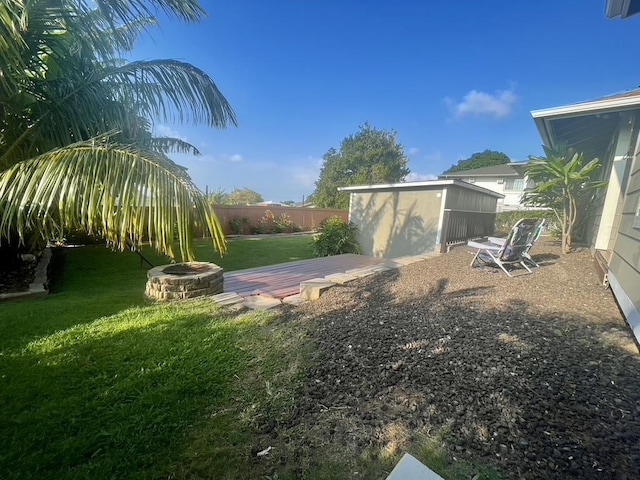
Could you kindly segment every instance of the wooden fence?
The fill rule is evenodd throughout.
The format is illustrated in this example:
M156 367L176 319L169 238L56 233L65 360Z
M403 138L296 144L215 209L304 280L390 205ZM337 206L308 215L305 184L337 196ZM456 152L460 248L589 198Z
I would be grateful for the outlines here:
M333 216L337 216L345 221L348 221L348 211L344 210L298 207L264 206L229 206L215 205L214 209L226 235L234 234L229 221L233 221L239 225L241 234L249 234L254 233L254 229L260 226L262 219L268 215L267 211L270 211L274 218L280 218L283 214L294 224L299 226L305 231L317 229L322 221Z

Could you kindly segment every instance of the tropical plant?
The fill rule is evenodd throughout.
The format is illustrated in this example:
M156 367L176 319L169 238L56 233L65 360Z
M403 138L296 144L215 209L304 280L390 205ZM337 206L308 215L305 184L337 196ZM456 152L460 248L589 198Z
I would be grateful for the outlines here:
M175 164L167 155L173 151L198 153L194 146L178 139L153 137L151 131L154 121L204 123L214 128L236 123L233 110L210 77L192 65L174 60L122 61L119 56L130 51L137 36L156 21L151 12L157 9L184 21L198 21L205 13L196 0L98 0L88 3L71 0L8 0L0 3L0 240L7 241L17 234L22 241L29 236L46 239L64 235L64 231L79 229L106 238L111 245L121 249L150 241L160 251L175 257L173 243L177 240L182 258L193 259L193 227L204 227L211 235L215 247L223 251L225 246L221 226L205 197L194 185L185 169Z
M208 194L208 199L210 204L215 205L223 205L228 204L228 198L229 194L222 188L218 188Z
M321 223L319 231L313 238L314 254L319 257L343 254L346 253L354 253L359 254L361 250L358 241L359 228L352 222L345 222L337 216L332 216Z
M602 182L595 179L595 175L600 166L599 159L595 158L585 164L583 153L576 152L563 146L553 149L544 147L546 157L530 157L529 161L525 170L525 174L535 185L526 189L523 195L523 200L526 205L551 208L555 214L561 226L562 252L566 254L570 253L576 226L585 216L595 200L598 190L606 186L606 182Z

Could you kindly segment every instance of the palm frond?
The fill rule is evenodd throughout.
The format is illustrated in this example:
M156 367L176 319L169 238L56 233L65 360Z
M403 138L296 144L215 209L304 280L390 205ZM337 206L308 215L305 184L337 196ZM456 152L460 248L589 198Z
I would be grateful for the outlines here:
M83 229L89 233L102 236L116 248L124 249L131 245L141 246L147 239L158 250L174 258L174 240L178 243L181 258L190 260L194 258L192 240L194 227L202 227L211 235L214 247L223 252L225 248L224 235L215 214L203 195L194 185L185 171L163 155L125 145L110 143L108 137L99 137L90 141L78 143L46 153L30 160L18 163L0 174L0 239L8 239L16 232L23 239L28 232L39 234L44 239L55 238L65 229Z
M165 154L172 153L185 153L200 156L201 152L195 146L188 142L178 138L168 137L152 137L147 140L146 143L149 149Z
M138 18L154 16L155 11L159 10L168 16L173 16L185 22L197 22L206 15L206 11L202 7L197 0L95 0L95 3L104 16L108 19L112 26L123 23L127 23Z
M105 70L104 75L105 80L123 95L136 100L145 115L166 122L186 122L203 123L211 127L224 128L230 124L237 125L234 111L213 80L204 72L191 64L169 59L146 61L135 61L119 67Z

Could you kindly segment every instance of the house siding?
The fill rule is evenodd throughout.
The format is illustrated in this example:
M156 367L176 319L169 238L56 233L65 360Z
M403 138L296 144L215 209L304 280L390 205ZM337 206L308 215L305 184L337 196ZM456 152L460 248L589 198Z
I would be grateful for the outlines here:
M623 208L621 213L617 236L611 260L609 265L610 275L613 279L611 285L622 309L637 338L640 342L640 226L634 226L638 205L640 201L640 152L636 149L632 165Z
M468 177L459 177L459 179L501 194L504 195L504 199L499 199L497 203L497 211L510 210L514 210L525 209L526 207L520 202L523 190L506 190L507 180L510 179L524 179L524 177L513 177L515 176L503 177L499 176L475 177L470 176ZM473 183L468 181L474 179Z
M445 204L445 209L484 213L496 213L496 204L497 198L489 196L483 193L467 189L454 185L447 188L447 192ZM478 183L477 186L485 186Z

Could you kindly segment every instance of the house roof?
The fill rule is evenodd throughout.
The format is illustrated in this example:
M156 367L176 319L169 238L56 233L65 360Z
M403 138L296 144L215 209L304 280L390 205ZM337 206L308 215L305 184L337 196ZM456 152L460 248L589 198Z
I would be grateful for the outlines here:
M445 173L438 177L442 179L448 178L475 177L489 176L493 177L498 176L519 176L523 175L514 167L526 165L523 163L511 163L507 164L504 164L460 171Z
M640 104L640 88L636 88L631 90L602 97L597 99L550 108L530 111L534 119L570 115L574 115L582 113L591 113L600 112L604 113L611 110L632 109L637 108Z
M339 191L347 192L351 193L356 192L391 191L395 190L399 191L406 190L429 190L440 189L447 186L456 186L484 193L497 198L504 198L504 195L485 188L456 179L448 180L435 180L415 182L409 182L386 184L366 185L338 187Z
M603 97L593 100L563 106L531 111L532 115L544 144L550 148L563 142L584 153L588 158L602 158L606 153L606 149L618 128L625 112L640 109L640 88Z
M606 15L610 18L614 18L619 16L621 19L625 19L636 14L640 13L640 0L606 0L605 11Z

